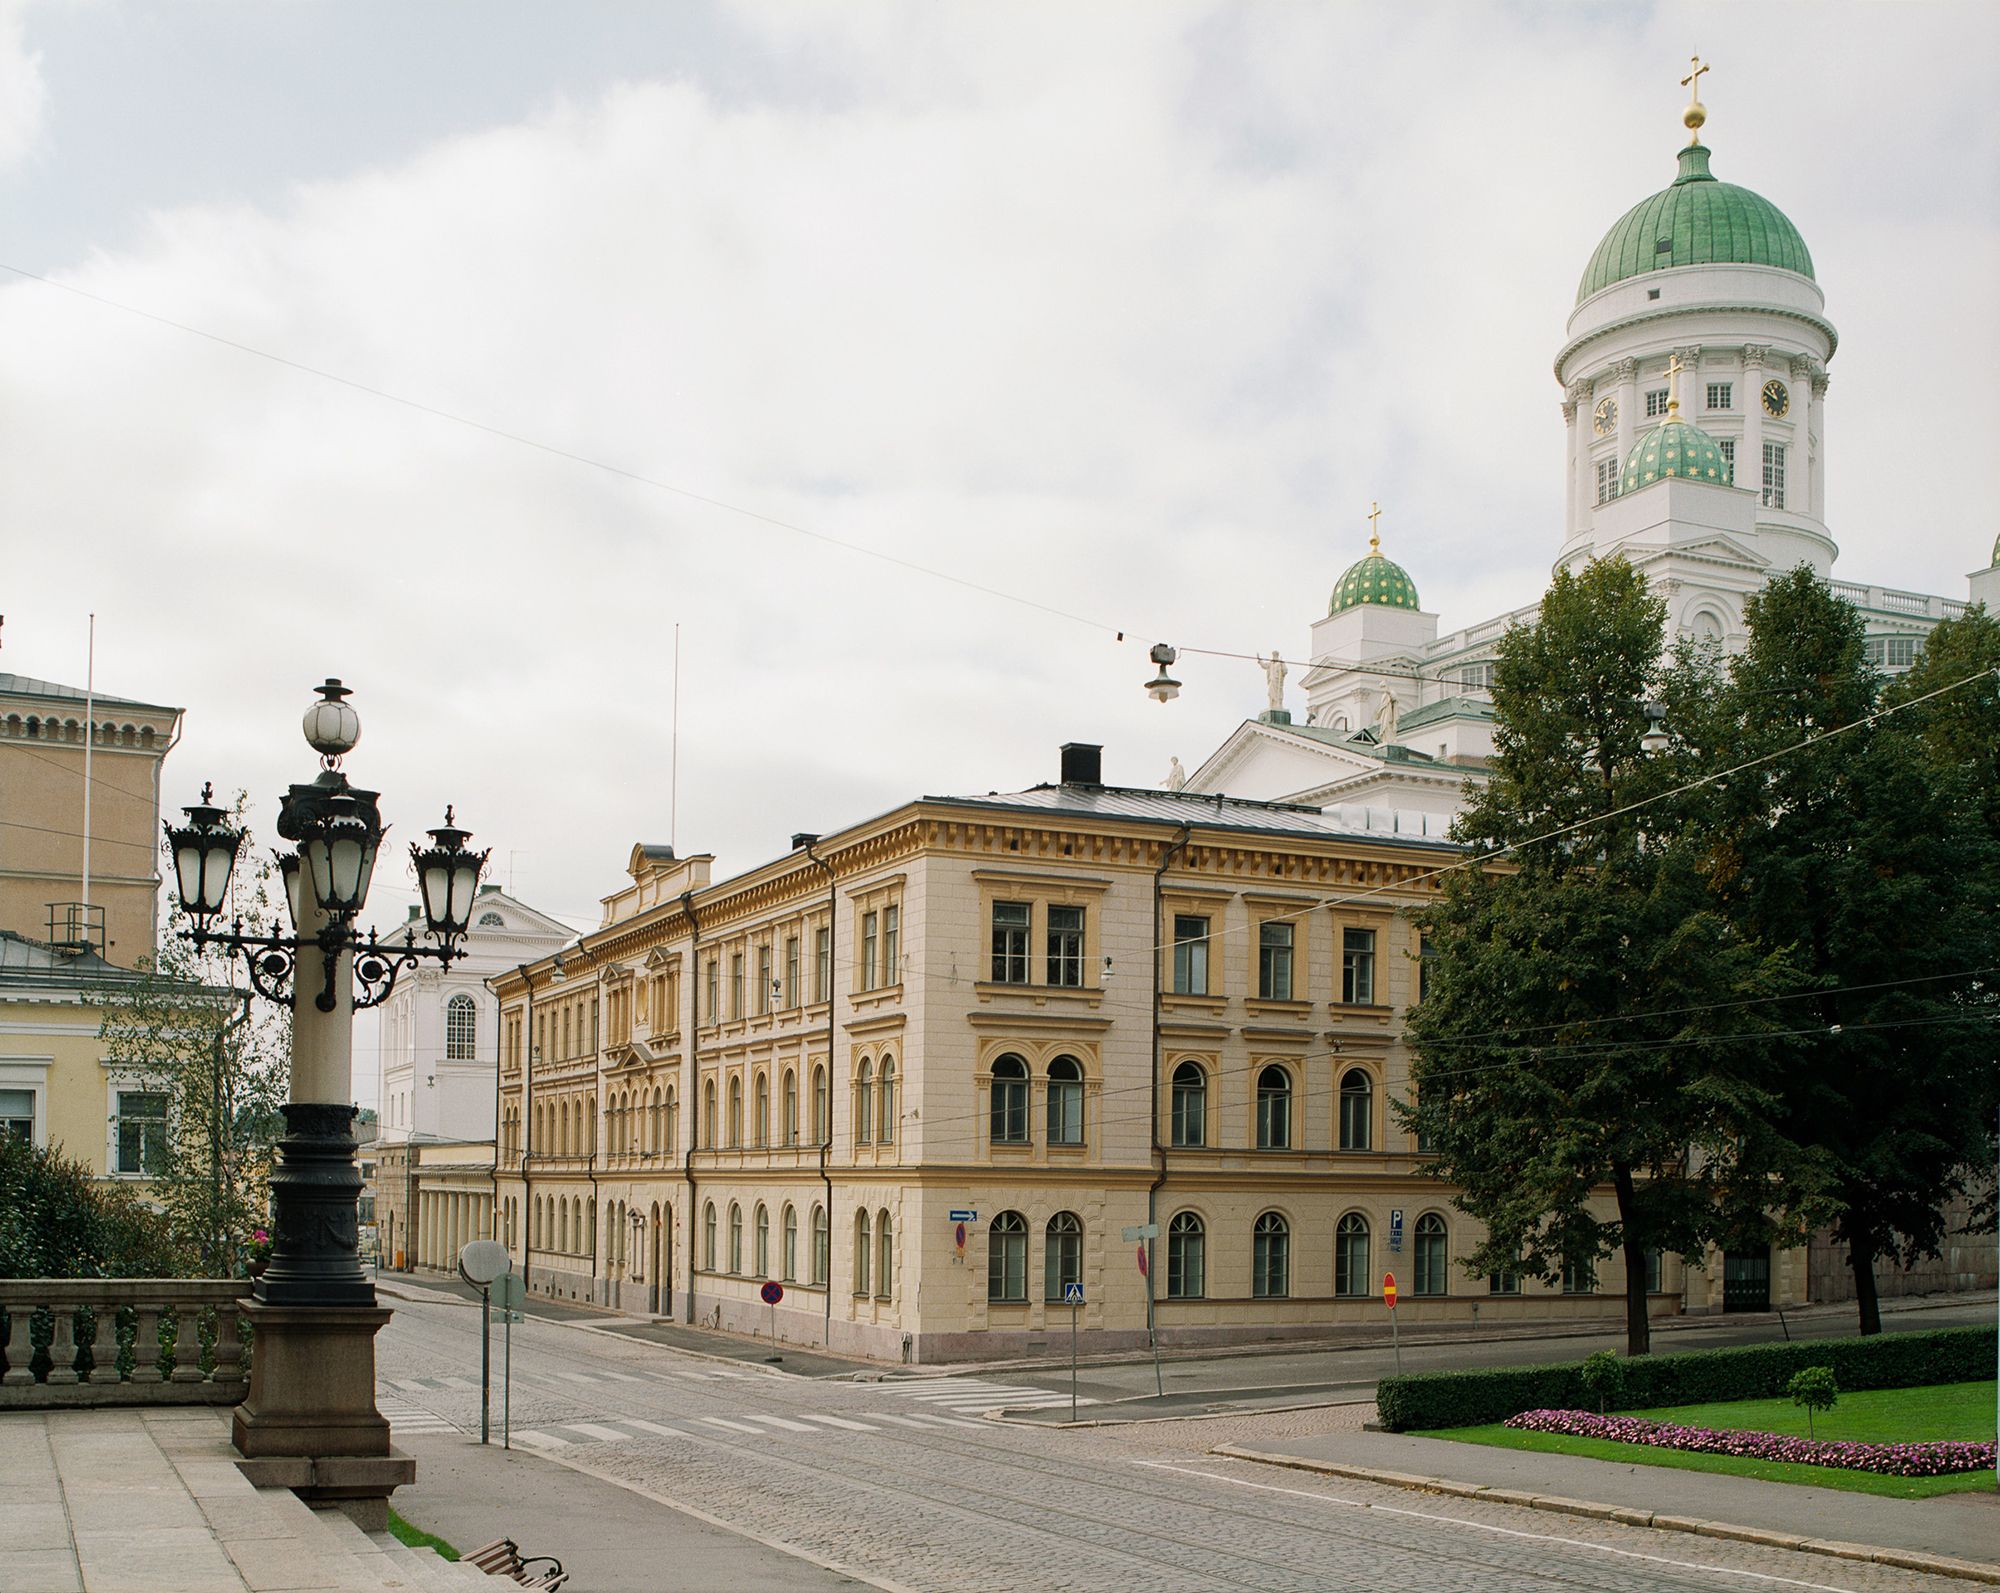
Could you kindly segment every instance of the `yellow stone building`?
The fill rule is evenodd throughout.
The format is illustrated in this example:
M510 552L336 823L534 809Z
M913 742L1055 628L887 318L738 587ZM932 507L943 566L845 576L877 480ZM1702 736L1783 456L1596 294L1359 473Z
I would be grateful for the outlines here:
M887 1358L928 1361L1029 1353L1069 1336L1069 1285L1081 1284L1080 1330L1093 1348L1165 1344L1296 1337L1383 1320L1382 1274L1396 1274L1406 1323L1620 1318L1622 1275L1614 1258L1588 1293L1462 1273L1453 1260L1475 1237L1388 1106L1409 1088L1400 1015L1419 994L1421 951L1409 916L1458 853L1436 838L1346 828L1313 807L1103 786L1095 747L1068 747L1061 781L1016 794L921 799L827 837L798 836L784 857L718 883L707 859L638 846L597 930L555 955L492 980L501 1006L498 1232L536 1292ZM1710 1303L1715 1287L1664 1257L1653 1287L1661 1313ZM785 1289L775 1311L759 1298L766 1280ZM1774 1293L1795 1293L1782 1259Z

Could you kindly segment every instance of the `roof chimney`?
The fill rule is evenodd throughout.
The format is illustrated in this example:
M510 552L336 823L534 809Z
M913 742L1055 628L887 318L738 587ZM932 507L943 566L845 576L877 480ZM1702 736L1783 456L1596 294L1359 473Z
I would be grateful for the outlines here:
M1102 744L1079 743L1071 742L1061 746L1061 782L1065 785L1102 786Z

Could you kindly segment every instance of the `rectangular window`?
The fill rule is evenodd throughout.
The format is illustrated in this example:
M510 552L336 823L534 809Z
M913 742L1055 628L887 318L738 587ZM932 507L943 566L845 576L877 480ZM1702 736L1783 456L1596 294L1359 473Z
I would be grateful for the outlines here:
M878 950L878 915L874 910L862 914L860 954L858 960L859 985L862 990L867 991L876 988L876 961Z
M730 977L730 1014L733 1019L745 1016L744 955L740 951L731 954Z
M1786 444L1765 442L1762 449L1762 504L1767 507L1784 508L1786 503Z
M1176 915L1173 922L1174 934L1172 991L1177 994L1206 995L1209 991L1208 957L1209 919L1201 916Z
M901 984L900 951L900 907L893 904L882 909L882 950L880 983L886 986Z
M1259 925L1259 995L1265 999L1288 1000L1293 998L1293 968L1294 926L1287 922L1267 921Z
M1733 384L1726 382L1711 382L1706 385L1706 407L1711 410L1730 410L1733 406Z
M116 1136L116 1171L121 1174L150 1175L163 1171L168 1097L163 1093L140 1091L119 1091L117 1098Z
M1375 930L1348 928L1343 931L1342 999L1344 1003L1355 1005L1373 1005L1375 1000Z
M27 1089L0 1089L0 1136L9 1136L30 1144L33 1140L35 1105L35 1092Z
M1669 388L1662 387L1657 389L1649 390L1645 393L1645 413L1648 418L1657 418L1667 414L1669 402Z
M1027 984L1028 980L1028 944L1031 906L1024 902L994 902L992 910L992 981L999 983Z
M1432 972L1432 965L1438 954L1429 935L1424 934L1419 937L1417 989L1417 999L1421 1002L1427 995Z
M817 1004L827 1000L831 982L832 947L830 927L820 927L815 932L815 964L813 1001Z
M1519 1274L1510 1270L1489 1273L1488 1284L1489 1294L1500 1295L1517 1295L1521 1293L1521 1280Z
M711 956L706 965L705 1014L707 1022L712 1026L721 1019L719 960Z
M1588 1261L1566 1262L1563 1272L1562 1291L1568 1295L1584 1295L1597 1293L1597 1282L1594 1265Z
M1614 455L1598 460L1596 466L1596 502L1600 505L1619 497L1621 488L1620 461Z
M1733 485L1734 477L1735 455L1736 443L1734 438L1717 439L1717 447L1725 466L1725 479Z
M1921 654L1921 638L1906 636L1868 637L1864 642L1864 657L1867 662L1878 667L1904 669L1911 667Z
M1659 1248L1647 1251L1646 1260L1646 1288L1649 1293L1663 1293L1664 1254Z
M773 1005L773 948L767 943L758 947L758 982L757 1010L760 1015L770 1013Z
M1048 908L1047 981L1051 986L1080 987L1083 983L1084 943L1084 908L1071 906L1052 906Z
M783 1003L786 1008L797 1008L800 1000L800 940L797 935L787 936L785 944Z

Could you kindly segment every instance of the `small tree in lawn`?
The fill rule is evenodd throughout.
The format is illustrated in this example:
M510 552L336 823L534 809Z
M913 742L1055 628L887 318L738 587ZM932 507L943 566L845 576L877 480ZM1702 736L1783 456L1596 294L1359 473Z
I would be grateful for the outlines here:
M1599 1414L1604 1414L1609 1406L1622 1401L1626 1386L1626 1369L1623 1361L1612 1351L1604 1350L1589 1355L1582 1364L1580 1377L1586 1389L1596 1397Z
M201 1273L211 1276L240 1276L252 1232L265 1222L268 1182L283 1125L279 1108L287 1098L291 1036L280 1009L255 1003L239 962L212 946L201 950L170 933L152 959L141 965L141 982L105 1000L102 1032L109 1060L131 1070L167 1098L167 1131L148 1170L150 1196L162 1206L177 1238ZM267 861L245 868L256 855L247 828L228 913L252 933L270 933L281 911L274 894L274 867ZM238 793L233 821L243 825L244 797Z
M1825 1366L1802 1368L1792 1376L1786 1388L1795 1405L1803 1406L1808 1413L1809 1437L1816 1437L1815 1413L1833 1409L1837 1399L1837 1385L1834 1370Z

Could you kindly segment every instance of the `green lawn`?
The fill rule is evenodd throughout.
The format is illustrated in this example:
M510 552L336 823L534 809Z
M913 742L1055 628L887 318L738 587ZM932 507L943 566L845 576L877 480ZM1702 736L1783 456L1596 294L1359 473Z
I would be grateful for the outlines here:
M457 1561L460 1557L456 1548L441 1538L413 1525L390 1508L388 1515L388 1526L390 1533L406 1546L430 1549L447 1561Z
M1421 1433L1425 1436L1527 1451L1565 1453L1622 1462L1738 1475L1912 1499L1962 1491L1994 1491L1996 1475L1991 1471L1927 1478L1901 1478L1843 1469L1771 1462L1516 1430L1496 1424ZM1996 1383L1987 1381L1915 1388L1842 1393L1834 1410L1816 1417L1816 1436L1825 1439L1882 1443L1990 1439L1995 1433ZM1619 1413L1695 1426L1806 1435L1808 1428L1805 1410L1784 1398L1676 1407Z

